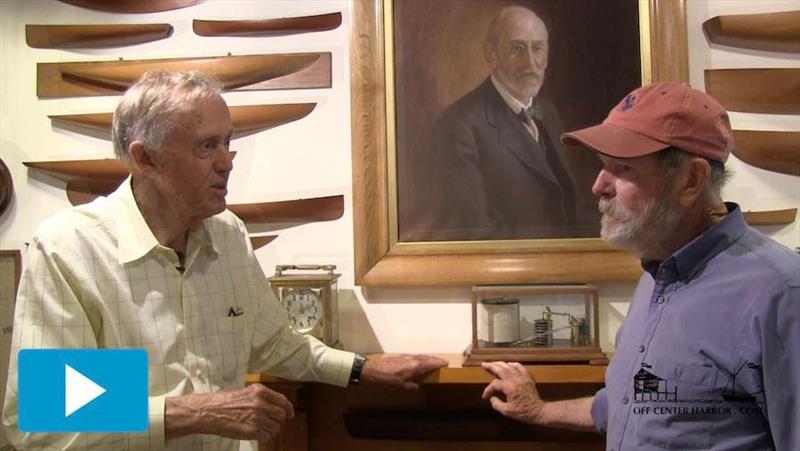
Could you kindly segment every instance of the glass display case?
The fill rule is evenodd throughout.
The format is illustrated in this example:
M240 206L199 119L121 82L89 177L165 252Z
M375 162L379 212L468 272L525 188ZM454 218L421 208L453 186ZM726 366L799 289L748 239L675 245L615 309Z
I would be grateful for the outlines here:
M483 361L515 361L523 363L546 362L605 364L609 361L601 351L599 345L597 288L589 285L521 285L517 286L474 286L472 290L472 342L464 353L464 366L478 365Z

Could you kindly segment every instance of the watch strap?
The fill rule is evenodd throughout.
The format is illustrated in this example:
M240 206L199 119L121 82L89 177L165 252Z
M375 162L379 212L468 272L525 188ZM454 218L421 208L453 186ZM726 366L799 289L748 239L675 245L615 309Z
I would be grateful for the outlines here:
M349 379L349 383L353 385L358 385L361 379L361 375L364 366L368 358L360 354L355 354L351 370Z

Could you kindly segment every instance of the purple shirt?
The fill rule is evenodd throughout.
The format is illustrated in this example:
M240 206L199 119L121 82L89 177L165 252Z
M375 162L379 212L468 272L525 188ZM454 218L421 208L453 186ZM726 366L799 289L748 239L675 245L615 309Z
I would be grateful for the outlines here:
M800 261L800 255L779 244L747 225L738 206L728 203L728 216L662 262L644 264L646 271L640 279L627 315L617 334L615 355L606 373L606 387L597 393L591 411L594 423L607 437L607 449L616 451L666 449L691 450L800 450Z

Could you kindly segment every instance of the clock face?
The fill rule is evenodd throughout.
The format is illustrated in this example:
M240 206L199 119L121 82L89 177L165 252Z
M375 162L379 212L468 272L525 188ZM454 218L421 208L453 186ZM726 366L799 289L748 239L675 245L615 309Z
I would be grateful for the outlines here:
M290 323L293 329L301 333L306 333L314 328L314 327L320 320L322 316L322 307L320 297L315 291L308 289L298 289L287 292L284 298L284 304L287 310Z

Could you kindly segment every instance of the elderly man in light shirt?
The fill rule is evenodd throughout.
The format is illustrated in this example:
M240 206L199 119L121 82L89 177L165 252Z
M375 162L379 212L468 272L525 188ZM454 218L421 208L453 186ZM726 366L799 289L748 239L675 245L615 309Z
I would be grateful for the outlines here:
M317 381L342 386L357 380L409 387L421 376L447 363L431 356L403 355L365 360L362 356L328 347L313 338L291 331L285 312L271 293L252 248L243 222L226 209L227 186L234 154L228 150L233 130L230 114L217 82L200 73L147 73L124 94L113 118L113 141L116 155L132 173L112 195L61 212L40 224L27 253L16 306L9 376L3 420L17 449L185 449L238 450L238 439L266 440L275 435L284 421L294 415L291 403L282 395L259 384L243 386L246 372L265 372L294 380ZM17 352L24 348L143 348L149 357L149 427L147 433L23 433L17 428L18 410ZM233 307L243 314L231 317L226 313Z

